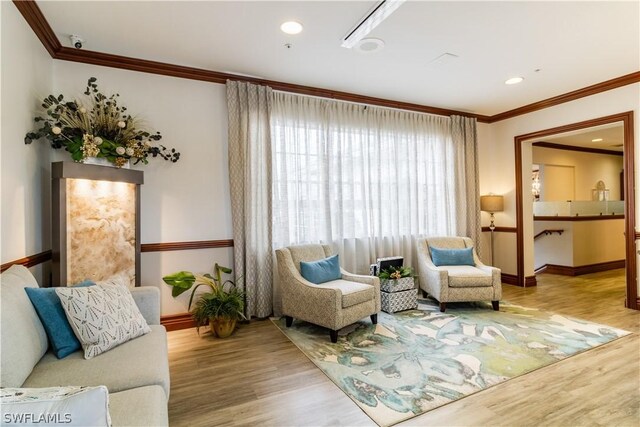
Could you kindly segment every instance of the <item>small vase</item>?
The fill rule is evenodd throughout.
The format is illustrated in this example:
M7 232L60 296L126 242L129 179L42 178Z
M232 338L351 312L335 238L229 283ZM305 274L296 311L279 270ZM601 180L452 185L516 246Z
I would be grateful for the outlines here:
M88 164L95 165L113 167L117 167L116 165L110 162L107 158L101 157L88 157L83 160L83 164ZM130 160L126 160L126 163L120 168L125 169L130 169Z
M236 324L236 319L232 319L224 317L219 317L215 319L211 319L210 322L213 320L212 326L212 330L215 331L215 335L220 338L225 338L230 336L233 332L235 328Z

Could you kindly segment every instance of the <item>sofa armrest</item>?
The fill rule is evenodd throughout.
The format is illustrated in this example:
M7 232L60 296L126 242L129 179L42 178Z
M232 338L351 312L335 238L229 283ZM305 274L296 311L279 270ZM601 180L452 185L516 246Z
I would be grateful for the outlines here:
M151 286L144 286L142 287L136 287L131 289L131 293L133 298L141 313L149 325L160 325L160 315L161 311L160 304L160 292L158 288Z

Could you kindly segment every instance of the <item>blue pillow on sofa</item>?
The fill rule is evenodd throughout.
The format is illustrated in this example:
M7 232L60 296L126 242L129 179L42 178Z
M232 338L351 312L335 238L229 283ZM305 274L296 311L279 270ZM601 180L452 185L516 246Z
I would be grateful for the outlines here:
M319 284L335 280L341 279L342 275L341 274L338 256L337 254L321 260L310 262L300 262L300 268L301 274L306 280L315 284Z
M42 323L54 353L57 358L61 359L78 350L81 349L81 345L74 333L68 321L64 310L54 288L38 288L26 287L25 290L39 317ZM95 283L88 280L74 286L85 287L95 285Z
M430 247L431 257L435 266L447 266L464 265L475 266L473 255L473 248L457 249L446 249Z

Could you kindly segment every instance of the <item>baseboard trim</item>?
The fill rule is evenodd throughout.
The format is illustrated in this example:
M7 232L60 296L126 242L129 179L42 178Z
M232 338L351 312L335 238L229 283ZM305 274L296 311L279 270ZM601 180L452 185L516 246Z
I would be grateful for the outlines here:
M190 313L183 313L179 314L161 316L161 324L165 327L167 331L172 331L191 328L196 327L195 323L192 318Z
M505 273L501 273L501 283L506 284L513 285L521 287L530 287L537 286L537 282L535 276L531 276L525 277L524 284L518 281L518 276L516 275Z
M513 285L520 286L518 283L517 276L512 274L502 273L501 274L501 282L504 284L508 284Z
M579 266L567 266L550 264L546 264L536 270L536 274L541 273L553 274L569 276L576 276L593 273L617 269L625 267L625 260L615 260L617 261L612 261Z

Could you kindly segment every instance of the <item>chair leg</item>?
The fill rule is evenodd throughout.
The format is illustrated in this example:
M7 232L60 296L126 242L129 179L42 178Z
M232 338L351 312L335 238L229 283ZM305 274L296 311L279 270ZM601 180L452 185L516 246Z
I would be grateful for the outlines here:
M286 327L290 327L291 326L293 321L293 317L289 316L285 316L286 326Z
M440 302L440 311L444 313L446 309L446 303L444 302Z
M370 315L371 321L373 325L377 324L377 317L378 317L377 313L375 314Z
M499 311L499 301L492 301L493 310L495 311Z
M330 330L330 338L332 343L336 343L337 341L338 335L338 331L336 330Z

